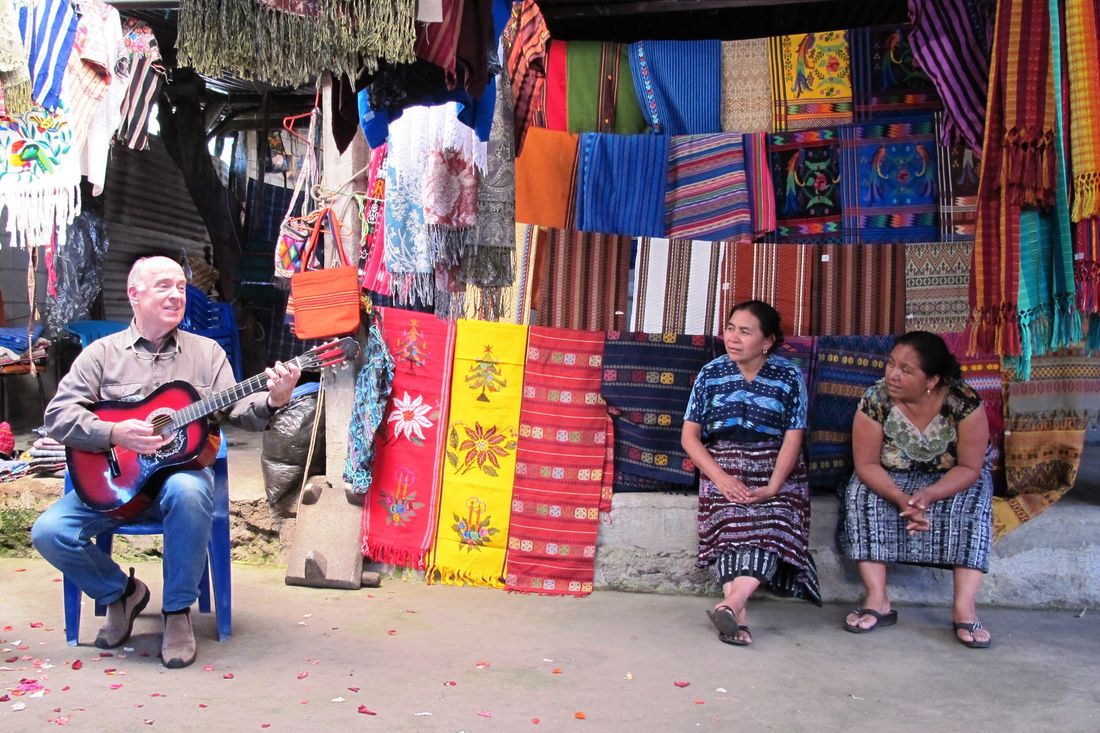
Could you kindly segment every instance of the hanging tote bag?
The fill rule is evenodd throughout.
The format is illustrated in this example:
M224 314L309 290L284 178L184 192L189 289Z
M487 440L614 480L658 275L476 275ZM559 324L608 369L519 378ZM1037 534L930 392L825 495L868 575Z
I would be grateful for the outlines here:
M300 339L325 338L353 333L360 324L359 279L356 267L351 264L341 242L338 222L331 208L326 207L319 212L302 256L303 271L292 275L290 282L292 306L288 303L288 312L293 307L295 335ZM311 270L309 268L317 243L322 234L327 219L341 264L331 268Z

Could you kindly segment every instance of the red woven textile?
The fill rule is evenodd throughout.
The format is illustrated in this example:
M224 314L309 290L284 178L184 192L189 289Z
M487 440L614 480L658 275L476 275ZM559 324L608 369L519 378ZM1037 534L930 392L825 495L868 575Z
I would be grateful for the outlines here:
M600 396L604 334L595 332L533 327L529 331L507 560L506 589L520 592L582 596L592 592L604 465L608 440L606 407Z
M720 292L718 316L723 327L731 309L737 303L750 299L759 299L769 303L780 312L784 333L795 335L809 335L811 324L811 283L813 271L813 245L753 243L724 243L723 247L719 287Z
M377 311L383 336L395 362L393 386L378 433L372 483L364 507L362 523L362 548L364 555L376 561L423 570L425 555L436 529L436 508L442 474L443 448L447 420L455 340L454 324L427 314L381 307Z

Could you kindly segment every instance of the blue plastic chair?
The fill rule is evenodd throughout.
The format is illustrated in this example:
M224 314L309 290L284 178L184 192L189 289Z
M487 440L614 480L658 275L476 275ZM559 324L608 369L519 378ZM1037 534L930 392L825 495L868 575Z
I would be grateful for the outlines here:
M187 285L187 298L184 317L180 324L180 328L186 331L213 339L223 347L238 382L244 380L239 334L234 312L231 304L213 301L199 289L191 285Z
M199 610L203 613L210 613L211 586L212 581L218 640L223 641L232 636L232 603L227 442L223 433L214 466L214 511L211 537L208 548L208 562L199 585ZM63 578L66 640L69 646L78 646L81 609L81 591L69 578ZM106 532L97 536L96 541L102 551L111 555L114 534L146 535L163 533L162 523L154 521L125 524L112 532ZM66 493L74 490L67 472L64 489ZM106 608L96 602L95 615L104 616Z
M100 338L126 329L130 325L126 322L103 320L83 320L81 321L73 321L65 325L66 330L80 340L82 348L86 348L91 343Z

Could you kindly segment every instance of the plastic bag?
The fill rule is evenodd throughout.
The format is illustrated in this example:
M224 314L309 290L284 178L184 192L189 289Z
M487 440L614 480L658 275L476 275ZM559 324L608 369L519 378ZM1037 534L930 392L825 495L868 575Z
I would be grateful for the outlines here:
M299 490L301 486L317 409L318 394L315 385L302 385L313 389L294 399L274 414L263 437L261 464L268 505L273 506L282 499ZM322 408L321 423L309 475L323 474L325 467L325 444L324 415ZM299 394L300 387L294 391Z
M102 216L97 212L86 208L68 227L65 239L59 242L54 259L57 293L46 298L46 334L52 337L64 332L65 325L72 321L88 319L90 309L102 288L103 264L108 248L108 241Z

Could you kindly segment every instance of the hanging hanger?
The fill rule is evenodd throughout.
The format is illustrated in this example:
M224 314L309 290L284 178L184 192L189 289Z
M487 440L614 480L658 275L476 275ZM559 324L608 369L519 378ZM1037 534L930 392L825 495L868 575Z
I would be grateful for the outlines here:
M308 140L300 134L294 129L295 124L298 120L310 117L315 114L319 113L320 95L320 87L318 86L315 92L315 97L314 104L311 109L306 112L295 115L287 116L283 118L282 123L283 128L290 134L308 146L312 146L312 141Z

